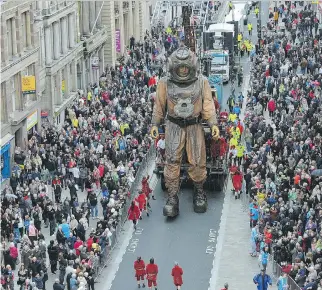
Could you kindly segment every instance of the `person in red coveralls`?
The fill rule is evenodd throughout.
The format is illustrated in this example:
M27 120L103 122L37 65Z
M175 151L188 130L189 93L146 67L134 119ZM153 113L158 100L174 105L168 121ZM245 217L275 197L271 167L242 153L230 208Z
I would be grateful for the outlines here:
M154 286L154 289L157 290L157 281L158 267L154 262L154 258L152 258L151 257L150 262L146 267L146 272L148 284L149 289L152 289L152 286Z
M140 191L139 194L135 200L138 204L141 214L140 219L142 219L142 215L143 211L146 211L148 218L149 216L149 215L147 207L147 198L145 194L143 193L145 192Z
M139 281L143 281L142 283L142 287L145 288L145 284L144 281L145 277L144 277L146 272L145 269L145 264L141 257L138 257L136 261L134 262L135 276L137 280L138 286L138 288L141 288L141 282Z
M150 187L148 182L150 177L149 174L147 177L143 177L141 184L142 188L142 193L143 191L149 201L150 198L150 193L152 193L152 199L155 200L155 198L153 192ZM149 202L147 205L149 206Z
M180 290L183 283L182 274L183 276L183 270L176 261L175 264L175 265L172 270L171 274L173 277L174 285L175 285L177 290Z
M238 169L232 177L232 180L235 193L235 199L240 198L241 191L242 187L243 176L241 172Z
M134 227L135 231L136 229L137 220L140 218L140 211L139 207L135 204L135 201L132 201L131 205L128 211L128 219L131 220L132 220Z

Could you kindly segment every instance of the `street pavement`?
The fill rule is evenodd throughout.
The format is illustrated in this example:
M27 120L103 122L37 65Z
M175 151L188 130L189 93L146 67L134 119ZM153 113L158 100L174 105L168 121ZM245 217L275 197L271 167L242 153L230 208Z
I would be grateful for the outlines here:
M206 214L197 214L193 212L192 203L192 189L182 188L180 196L180 214L175 220L169 220L163 217L162 210L166 197L154 175L151 182L157 200L151 202L152 210L150 217L145 216L139 223L136 231L134 231L131 222L126 223L119 243L113 252L107 267L103 270L96 286L97 290L108 290L137 289L134 273L133 264L139 255L147 263L152 256L159 267L158 284L158 289L174 289L171 274L171 270L176 260L184 270L183 280L184 282L183 289L188 290L202 289L216 290L221 289L225 282L229 282L229 289L234 290L257 289L252 280L255 274L259 273L258 259L249 256L250 244L250 233L248 211L242 204L240 200L235 200L231 192L231 182L229 182L226 192L208 192L208 198L209 208ZM244 70L244 80L242 88L236 88L236 95L241 89L245 97L249 85L250 63L249 58L246 56L240 60ZM228 109L227 100L231 91L231 84L223 86L223 94L222 109ZM256 16L252 14L248 18L253 24L252 42L256 44L257 32ZM268 18L268 2L262 2L262 22L264 26ZM276 289L275 285L270 289Z
M260 272L260 265L257 258L249 256L250 248L250 238L251 234L250 230L247 200L235 200L233 195L229 193L232 188L231 179L229 181L224 202L218 241L210 285L209 290L216 290L221 289L226 282L229 283L229 289L233 290L256 289L256 285L252 281L253 277ZM243 66L244 74L243 95L246 96L249 87L250 73L250 63L249 58L245 57L240 60ZM263 0L261 9L262 25L265 25L268 20L268 12L271 7L271 3ZM257 21L255 15L251 13L249 17L253 25L252 42L256 44L257 34ZM276 280L274 280L273 285L270 289L277 289L276 284ZM266 120L270 120L269 119L267 110L264 114ZM269 272L271 268L269 265L267 269L267 274L273 274ZM245 110L245 101L243 106L242 116ZM244 32L244 38L246 36Z

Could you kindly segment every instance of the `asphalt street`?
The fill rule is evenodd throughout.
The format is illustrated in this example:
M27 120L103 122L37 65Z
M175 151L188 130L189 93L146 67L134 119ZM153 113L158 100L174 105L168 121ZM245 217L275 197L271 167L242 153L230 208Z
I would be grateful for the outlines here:
M193 212L192 203L192 190L187 188L181 189L180 198L180 215L174 220L165 219L161 212L166 200L165 194L161 189L159 181L154 191L157 200L151 202L152 212L149 217L144 216L135 232L132 229L132 225L127 223L124 233L124 242L120 244L111 258L111 262L103 272L96 287L99 290L106 290L137 289L133 264L139 255L147 263L152 256L159 268L158 283L158 289L174 289L171 273L174 262L177 261L183 269L184 273L183 277L185 290L208 289L210 279L213 274L212 270L223 206L225 194L224 192L208 192L208 211L204 214L197 214ZM249 58L246 56L239 60L244 70L244 86L249 82L250 64ZM223 85L223 94L222 109L228 109L227 100L231 92L231 84ZM251 14L248 19L253 23L254 30L251 38L253 43L256 43L257 34L256 27L256 16ZM268 16L268 3L264 2L262 6L262 11L267 11L261 15L263 24ZM238 253L231 261L244 256L248 257L248 253ZM237 87L236 81L235 94L237 95L243 89ZM244 39L248 36L247 27L245 27ZM243 211L236 213L246 215ZM238 231L236 230L236 238L238 238Z
M132 237L124 255L118 271L111 288L113 290L128 289L129 290L137 288L134 276L133 264L137 257L141 256L147 263L152 256L159 267L159 274L158 279L159 289L173 289L173 284L171 274L171 270L176 260L183 267L184 273L184 289L206 289L208 286L216 242L222 208L224 194L219 192L208 193L208 211L204 214L197 214L193 212L192 203L192 190L188 189L182 189L180 199L180 214L177 218L172 220L162 216L162 208L165 203L166 198L158 183L154 192L157 200L151 202L153 211L149 218L144 216L140 222L137 230Z

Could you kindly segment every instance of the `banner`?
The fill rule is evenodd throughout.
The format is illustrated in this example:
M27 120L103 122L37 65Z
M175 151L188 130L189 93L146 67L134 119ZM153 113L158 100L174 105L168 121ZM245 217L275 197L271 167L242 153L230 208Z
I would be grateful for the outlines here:
M120 34L120 30L118 29L116 29L115 34L115 38L116 52L121 52L121 43Z
M21 80L22 84L22 93L25 94L34 94L36 91L36 85L35 76L22 76Z
M35 111L27 117L27 131L28 131L37 124L38 120L38 112L37 110Z
M62 91L64 94L65 90L65 80L62 80Z

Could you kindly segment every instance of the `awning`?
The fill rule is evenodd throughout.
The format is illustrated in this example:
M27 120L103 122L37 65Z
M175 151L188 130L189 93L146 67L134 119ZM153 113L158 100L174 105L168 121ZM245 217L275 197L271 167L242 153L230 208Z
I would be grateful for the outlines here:
M14 138L14 135L8 134L7 134L0 139L0 147L3 147L4 146Z

